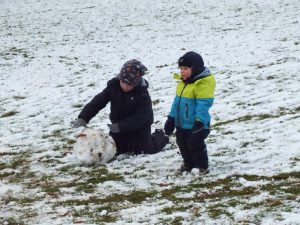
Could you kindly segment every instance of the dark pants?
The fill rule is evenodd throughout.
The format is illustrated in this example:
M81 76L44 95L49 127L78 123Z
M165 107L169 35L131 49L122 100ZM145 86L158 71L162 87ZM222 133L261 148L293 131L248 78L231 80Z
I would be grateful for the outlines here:
M191 130L186 129L176 128L176 140L177 144L179 147L184 163L186 167L191 169L194 168L200 168L207 169L208 167L208 158L206 146L205 142L202 138L197 141L197 143L192 143L190 136L191 136Z
M165 133L161 130L156 130L152 135L151 132L151 127L146 128L135 133L125 134L119 133L115 134L110 132L110 134L114 140L116 144L117 150L117 155L125 153L143 154L154 154L162 150L162 149L168 142L168 138L163 134Z

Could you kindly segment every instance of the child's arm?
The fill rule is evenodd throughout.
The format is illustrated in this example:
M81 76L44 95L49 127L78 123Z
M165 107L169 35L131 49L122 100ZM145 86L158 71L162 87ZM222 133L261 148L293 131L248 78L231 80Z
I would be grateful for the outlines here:
M85 120L87 124L101 109L102 109L106 106L109 101L109 91L107 87L103 90L103 91L94 97L83 109L79 115L78 118L81 118Z
M214 100L215 80L213 75L210 75L210 76L200 80L200 81L196 83L196 86L194 90L195 91L196 101L196 121L198 121L202 123L205 129L208 129L211 118L209 112L209 110L212 105Z
M202 123L204 127L204 129L208 129L209 128L209 124L211 119L209 112L209 108L212 106L213 100L212 98L202 98L200 99L196 99L196 121Z

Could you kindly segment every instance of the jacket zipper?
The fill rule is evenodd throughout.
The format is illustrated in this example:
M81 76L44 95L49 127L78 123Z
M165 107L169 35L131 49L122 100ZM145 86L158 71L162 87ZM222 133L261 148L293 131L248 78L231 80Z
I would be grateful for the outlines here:
M188 118L188 104L186 102L186 118Z
M183 92L187 85L187 83L185 83L183 88L180 94L180 96L178 106L178 113L177 114L179 127L181 127L180 124L180 116L179 115L180 111L180 107L181 99Z

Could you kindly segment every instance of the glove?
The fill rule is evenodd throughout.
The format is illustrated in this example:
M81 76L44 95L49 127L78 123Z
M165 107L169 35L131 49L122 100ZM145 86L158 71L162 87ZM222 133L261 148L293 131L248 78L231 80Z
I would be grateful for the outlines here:
M172 134L175 128L175 119L172 117L168 116L168 118L165 123L164 128L165 134L169 136L170 135Z
M83 126L83 127L87 127L87 124L85 120L81 118L79 118L71 122L72 129L73 128L77 128Z
M194 124L194 125L191 131L191 142L195 144L196 143L200 140L203 139L203 140L209 135L210 131L209 129L204 129L204 125L199 121L196 121Z
M109 126L110 132L115 133L119 133L120 131L119 125L116 123L112 123L114 124L107 124L108 128Z

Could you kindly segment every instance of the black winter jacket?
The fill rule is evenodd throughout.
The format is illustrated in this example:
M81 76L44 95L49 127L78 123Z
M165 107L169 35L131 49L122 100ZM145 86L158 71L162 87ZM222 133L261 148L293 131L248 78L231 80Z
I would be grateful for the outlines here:
M111 106L110 119L112 123L118 123L120 129L120 133L133 133L143 129L150 126L153 122L153 117L152 102L148 90L148 83L146 80L142 79L139 85L129 92L125 92L121 89L120 84L118 79L114 78L107 82L107 86L102 92L97 95L85 106L81 112L78 117L84 119L87 123L102 109L110 102Z

